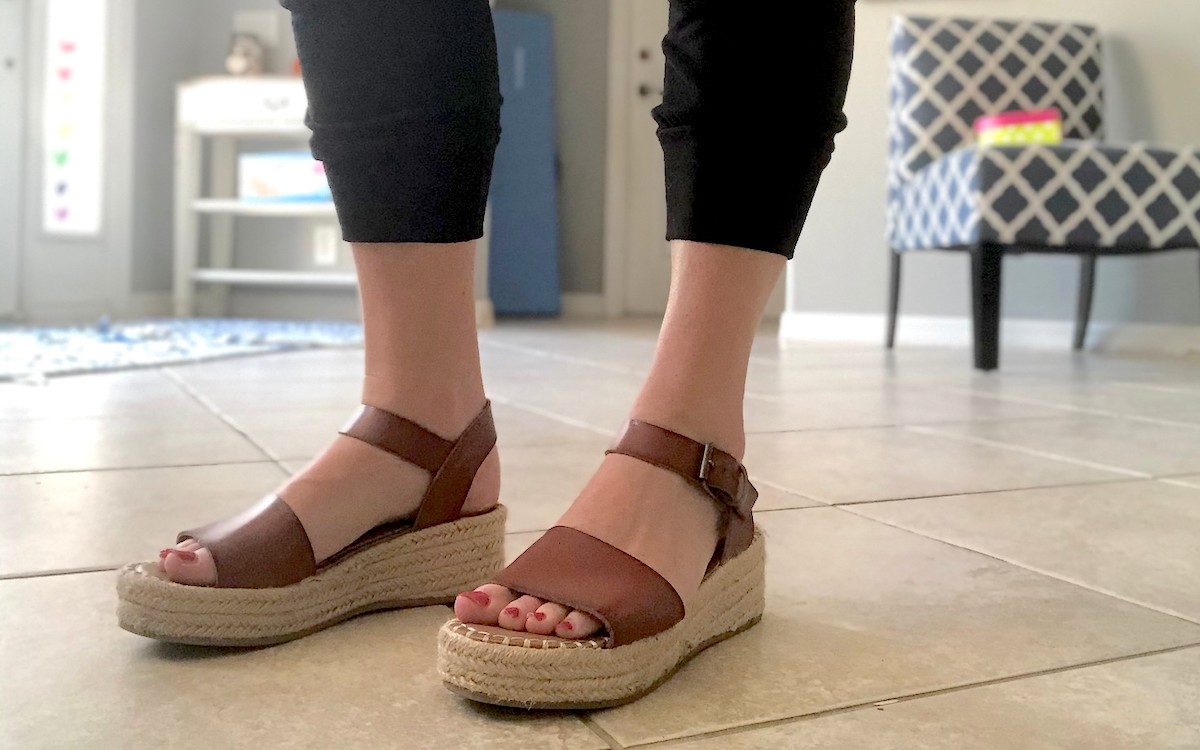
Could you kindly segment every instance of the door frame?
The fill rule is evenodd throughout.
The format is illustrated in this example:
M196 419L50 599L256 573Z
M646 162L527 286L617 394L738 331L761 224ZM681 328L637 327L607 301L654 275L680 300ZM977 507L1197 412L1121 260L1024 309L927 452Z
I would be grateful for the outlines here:
M24 246L25 211L26 205L23 200L27 162L27 140L26 136L31 55L28 28L30 22L29 3L25 0L1 0L15 10L16 18L11 28L16 29L15 70L16 89L15 116L8 118L14 129L13 135L16 157L12 162L10 174L0 175L0 183L8 185L0 199L11 210L11 221L5 231L12 241L11 254L0 254L0 319L19 318L21 310L22 251Z
M667 0L609 0L610 9L608 51L608 91L605 183L603 288L602 292L604 316L610 318L620 317L627 312L625 275L627 248L625 229L627 225L630 170L630 119L634 95L633 38L634 2L667 2ZM785 271L765 306L764 319L778 319L786 309L786 299L792 288L791 274Z
M628 129L630 116L632 72L631 60L632 50L633 0L609 0L608 91L606 146L603 286L602 290L605 317L620 317L625 311L625 229L628 212L627 199L629 147Z

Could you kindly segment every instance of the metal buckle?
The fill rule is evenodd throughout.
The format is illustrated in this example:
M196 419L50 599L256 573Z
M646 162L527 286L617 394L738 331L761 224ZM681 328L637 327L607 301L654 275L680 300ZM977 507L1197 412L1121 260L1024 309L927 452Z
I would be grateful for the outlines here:
M713 457L715 450L714 444L710 442L704 445L704 450L700 467L698 479L702 482L706 483L711 470L715 464Z

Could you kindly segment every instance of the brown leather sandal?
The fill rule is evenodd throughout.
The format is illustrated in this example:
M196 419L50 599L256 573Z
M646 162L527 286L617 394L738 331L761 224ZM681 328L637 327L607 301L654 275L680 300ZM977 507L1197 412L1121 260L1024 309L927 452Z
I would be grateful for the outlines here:
M456 441L446 440L411 421L377 408L365 406L342 432L431 472L432 479L414 518L379 525L321 564L317 565L306 532L285 501L271 496L238 516L179 534L178 541L193 539L211 552L217 571L216 586L193 586L170 581L155 562L126 565L118 576L118 617L121 628L155 639L186 644L221 646L262 646L294 640L365 612L452 602L457 593L483 583L502 567L506 509L501 505L481 514L463 517L460 512L479 468L496 443L496 435L489 402Z
M680 596L663 577L639 560L586 533L567 527L554 527L492 581L512 590L588 612L602 623L605 629L591 639L569 640L450 620L438 633L438 671L448 689L478 702L535 709L588 709L608 707L630 702L654 690L703 649L748 629L760 620L764 604L765 545L754 524L751 510L758 494L737 459L713 446L643 422L630 421L610 452L627 455L679 474L718 503L723 514L720 541L701 586L685 610Z

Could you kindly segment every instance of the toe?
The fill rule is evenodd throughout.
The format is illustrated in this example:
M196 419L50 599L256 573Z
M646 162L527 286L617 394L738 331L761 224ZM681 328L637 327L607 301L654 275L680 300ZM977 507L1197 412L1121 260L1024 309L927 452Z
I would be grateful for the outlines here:
M589 637L601 629L601 623L589 614L574 609L556 626L554 633L560 637L570 639L580 639Z
M520 631L524 630L528 616L542 605L543 601L535 597L526 595L518 598L513 601L501 611L498 620L498 625L506 629Z
M472 591L459 594L456 598L454 605L455 616L462 622L467 623L491 625L497 624L501 612L517 597L505 587L495 584L485 584Z
M556 627L571 610L561 604L553 603L545 603L532 612L527 619L525 629L529 632L540 635L549 635L553 633Z
M166 556L161 558L160 562L163 570L170 579L178 583L189 585L212 585L216 583L216 575L215 564L210 552L202 547L196 547L194 551L178 548L170 550Z

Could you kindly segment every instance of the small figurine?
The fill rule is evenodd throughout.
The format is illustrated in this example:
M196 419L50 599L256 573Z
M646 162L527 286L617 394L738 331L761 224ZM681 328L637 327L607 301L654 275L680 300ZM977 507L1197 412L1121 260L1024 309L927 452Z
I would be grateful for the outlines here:
M263 43L254 34L240 33L235 33L232 37L230 49L225 60L225 66L228 73L235 76L248 76L261 75L264 70L265 49Z

